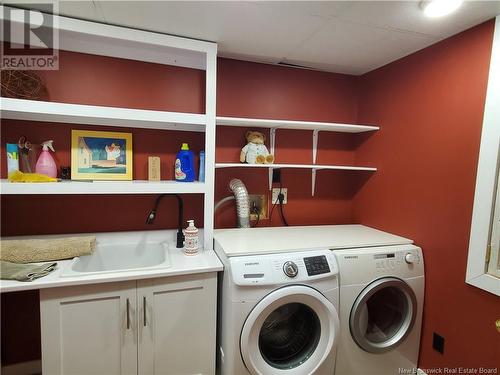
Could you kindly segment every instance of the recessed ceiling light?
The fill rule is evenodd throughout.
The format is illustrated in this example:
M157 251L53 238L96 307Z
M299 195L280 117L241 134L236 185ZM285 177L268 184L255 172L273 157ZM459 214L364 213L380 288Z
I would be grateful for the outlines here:
M449 14L458 9L463 2L463 0L429 0L427 1L422 1L420 4L423 10L425 15L429 17L441 17Z

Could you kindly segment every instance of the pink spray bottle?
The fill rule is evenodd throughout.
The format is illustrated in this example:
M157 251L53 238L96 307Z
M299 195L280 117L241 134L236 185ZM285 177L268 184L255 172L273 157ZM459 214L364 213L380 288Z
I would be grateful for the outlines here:
M49 151L49 147L52 152L56 152L55 151L52 144L54 140L50 140L42 143L42 151L40 155L36 164L36 168L35 169L36 173L42 174L50 177L57 178L57 167L55 162Z

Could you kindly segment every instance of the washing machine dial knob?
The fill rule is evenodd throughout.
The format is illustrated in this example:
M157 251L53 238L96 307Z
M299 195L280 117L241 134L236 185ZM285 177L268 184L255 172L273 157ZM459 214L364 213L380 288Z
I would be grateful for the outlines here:
M286 276L293 278L298 275L298 267L295 263L291 261L286 261L283 266L283 270Z
M411 264L415 263L416 261L417 260L415 255L411 253L407 253L405 256L405 259L406 263Z

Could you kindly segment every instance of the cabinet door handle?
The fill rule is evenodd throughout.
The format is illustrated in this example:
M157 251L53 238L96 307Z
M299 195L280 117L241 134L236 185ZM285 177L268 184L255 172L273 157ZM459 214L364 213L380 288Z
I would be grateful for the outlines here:
M127 330L130 329L130 303L128 297L126 300L126 315L127 323L126 321L127 326Z
M143 300L143 325L146 326L147 326L147 320L146 303L146 298L144 295Z

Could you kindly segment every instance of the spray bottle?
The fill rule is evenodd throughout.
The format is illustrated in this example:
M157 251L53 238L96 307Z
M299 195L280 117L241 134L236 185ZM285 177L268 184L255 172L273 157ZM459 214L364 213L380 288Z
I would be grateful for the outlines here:
M49 151L49 147L52 152L56 152L55 151L52 144L54 140L49 140L42 143L42 151L40 155L36 164L36 173L42 174L50 177L57 178L57 167L55 162Z

